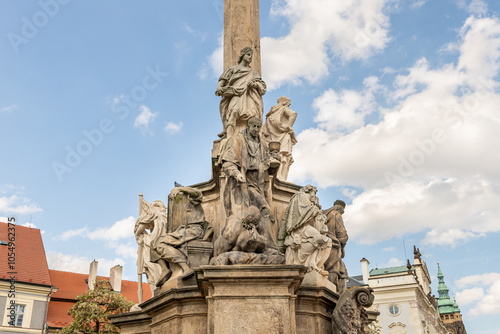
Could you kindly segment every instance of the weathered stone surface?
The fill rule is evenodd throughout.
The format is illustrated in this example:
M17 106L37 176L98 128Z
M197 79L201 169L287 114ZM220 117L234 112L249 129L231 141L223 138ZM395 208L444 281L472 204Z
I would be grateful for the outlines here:
M261 73L260 34L259 5L259 0L224 0L224 69L237 64L239 56L239 51L246 46L252 47L255 51L253 63L253 67L256 72Z
M256 265L250 266L238 265L236 266L201 266L198 275L199 280L203 290L207 297L208 307L208 334L223 334L236 333L240 334L269 333L296 334L295 306L296 293L306 269L302 266L262 266Z
M292 128L297 116L296 112L290 109L291 101L284 95L277 100L278 104L272 107L266 116L266 120L262 132L263 138L271 149L274 143L279 154L280 166L276 176L282 180L286 180L288 175L289 169L294 160L292 156L292 148L297 142L295 134Z
M366 326L370 323L369 316L365 308L372 306L374 300L373 289L371 288L357 286L348 289L341 295L333 312L332 323L332 330L333 334L343 334L348 333L359 334L363 334L367 333Z
M109 316L111 323L119 327L122 334L151 334L150 329L151 317L148 315L140 311L132 312L113 315Z
M323 269L323 265L329 256L332 245L331 239L326 236L327 228L325 224L326 220L326 216L322 213L316 193L317 189L311 185L307 185L293 196L281 222L278 241L281 250L286 247L285 258L287 264L299 264L308 267L308 272L315 271L327 277L329 273Z
M264 265L271 264L276 265L285 263L285 257L281 254L277 252L272 254L264 253L256 254L258 253L249 253L237 251L233 251L229 252L223 253L218 256L211 259L210 264L213 265L227 265L250 264L259 264Z

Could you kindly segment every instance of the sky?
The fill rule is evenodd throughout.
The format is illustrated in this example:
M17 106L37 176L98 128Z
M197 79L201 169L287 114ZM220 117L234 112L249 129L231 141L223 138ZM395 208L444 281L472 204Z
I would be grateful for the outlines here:
M321 205L328 209L337 198L347 202L344 218L349 235L345 261L350 275L361 275L360 258L368 258L371 269L402 265L412 258L413 245L419 247L431 275L433 292L437 295L437 264L438 260L451 294L457 298L468 333L500 333L500 258L498 249L500 225L500 5L497 1L471 0L276 0L260 2L262 75L268 89L263 101L265 114L282 94L291 98L292 108L299 114L294 127L298 140L288 181L318 186ZM124 265L124 279L136 280L136 245L132 230L138 215L138 193L149 201L166 200L175 182L188 185L210 180L212 146L222 128L215 89L222 70L223 1L42 0L38 1L1 0L0 5L0 217L16 217L18 222L41 230L50 269L87 273L92 259L99 260L99 274L106 275L114 264Z

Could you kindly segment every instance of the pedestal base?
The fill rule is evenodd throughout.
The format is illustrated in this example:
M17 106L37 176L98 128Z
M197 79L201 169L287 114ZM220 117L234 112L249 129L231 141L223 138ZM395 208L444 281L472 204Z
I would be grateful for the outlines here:
M208 307L208 334L230 334L235 333L242 334L267 333L296 334L295 308L296 294L305 273L305 267L289 265L276 266L256 265L237 265L235 266L202 266L198 275L199 281L207 299Z
M307 267L295 265L254 265L206 266L197 268L196 286L173 288L141 304L142 312L133 312L111 316L112 323L120 327L124 334L132 333L157 334L163 333L176 334L226 334L232 333L241 334L251 333L276 334L332 334L332 312L339 298L335 292L324 286L302 285Z

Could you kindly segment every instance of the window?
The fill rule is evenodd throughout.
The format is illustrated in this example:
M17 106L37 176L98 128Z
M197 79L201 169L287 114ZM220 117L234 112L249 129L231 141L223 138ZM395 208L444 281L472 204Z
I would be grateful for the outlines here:
M394 304L389 306L388 311L390 315L395 316L399 315L401 311L400 307L398 305L394 305Z
M23 305L15 304L15 314L14 325L18 327L22 327L23 320L25 308L25 305Z

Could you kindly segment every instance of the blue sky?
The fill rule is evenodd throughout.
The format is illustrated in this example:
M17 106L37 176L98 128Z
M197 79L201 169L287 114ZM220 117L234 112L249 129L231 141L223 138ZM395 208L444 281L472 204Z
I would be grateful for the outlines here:
M264 99L266 113L281 95L289 96L298 115L294 128L298 136L289 181L318 186L321 205L328 207L339 197L349 204L344 216L350 236L345 260L350 274L361 274L360 259L366 256L372 268L405 264L416 243L428 265L436 295L438 259L451 293L457 297L469 333L500 333L500 269L499 240L500 222L499 133L500 5L497 1L465 0L363 0L353 1L301 0L261 1L262 75L269 87ZM135 240L131 231L138 214L138 194L142 192L146 200L165 199L176 181L187 186L210 179L210 151L221 125L215 88L221 71L222 0L156 1L29 1L2 0L0 15L0 157L0 216L16 216L22 224L30 222L42 231L50 268L87 273L91 259L98 259L101 274L108 274L112 264L123 264L125 278L135 280Z

